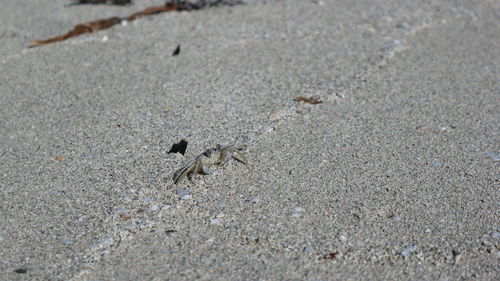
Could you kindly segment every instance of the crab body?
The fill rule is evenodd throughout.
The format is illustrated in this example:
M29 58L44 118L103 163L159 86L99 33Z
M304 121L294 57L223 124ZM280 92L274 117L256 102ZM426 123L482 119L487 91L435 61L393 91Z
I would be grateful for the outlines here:
M173 175L173 179L175 184L185 177L191 179L192 175L196 173L201 174L209 174L213 171L210 169L214 166L222 166L228 163L232 158L244 164L248 164L245 156L240 152L246 149L246 145L237 146L232 144L223 146L218 144L215 148L208 149L204 152L195 157L195 159L186 164L176 171Z

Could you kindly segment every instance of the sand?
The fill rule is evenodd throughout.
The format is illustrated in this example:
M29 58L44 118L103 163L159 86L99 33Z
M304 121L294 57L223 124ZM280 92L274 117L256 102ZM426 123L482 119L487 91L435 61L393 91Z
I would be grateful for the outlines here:
M246 5L158 15L54 44L27 49L30 41L65 33L78 23L117 15L121 16L164 1L142 1L127 7L93 6L64 7L66 0L25 2L9 0L0 9L0 268L0 280L458 280L463 279L494 280L499 278L500 241L499 142L500 5L495 1L247 1ZM197 175L174 186L171 178L174 171L195 156L218 143L248 144L248 165L234 161L208 175ZM188 141L186 155L166 153L183 138ZM293 101L297 96L318 98L324 102L316 105ZM182 45L179 55L171 56L178 45Z

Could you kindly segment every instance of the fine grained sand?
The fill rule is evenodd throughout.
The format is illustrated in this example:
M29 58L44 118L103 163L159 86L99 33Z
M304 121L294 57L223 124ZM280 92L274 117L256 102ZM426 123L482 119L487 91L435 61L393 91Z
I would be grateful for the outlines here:
M110 16L124 15L163 1L142 1L127 7L93 6L63 7L67 0L10 1L1 2L0 23L0 280L305 280L450 280L465 279L498 280L500 252L499 139L500 7L497 1L250 1L247 5L209 9L196 12L166 13L60 43L28 49L29 41L65 33L77 23ZM170 175L181 165L211 145L232 142L248 144L249 165L233 162L211 174L173 185ZM189 142L186 156L167 153L172 144L184 138ZM317 97L324 102L314 106L292 101L295 96ZM179 43L182 47L179 56L170 56Z

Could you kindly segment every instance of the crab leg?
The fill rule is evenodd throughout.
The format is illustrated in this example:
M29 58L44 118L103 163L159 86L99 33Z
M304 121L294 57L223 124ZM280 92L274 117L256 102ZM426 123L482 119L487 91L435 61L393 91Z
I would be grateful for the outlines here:
M191 162L190 162L179 169L175 172L172 179L173 179L175 184L179 182L182 178L186 177L188 174L192 173L195 167L195 163Z

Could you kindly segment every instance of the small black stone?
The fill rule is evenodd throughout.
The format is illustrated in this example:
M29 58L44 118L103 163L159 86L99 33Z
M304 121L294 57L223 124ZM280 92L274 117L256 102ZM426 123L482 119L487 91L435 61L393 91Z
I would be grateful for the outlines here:
M176 56L180 54L180 47L181 47L179 44L172 54L172 56Z
M20 268L13 271L16 273L23 274L27 273L27 269L24 268Z

